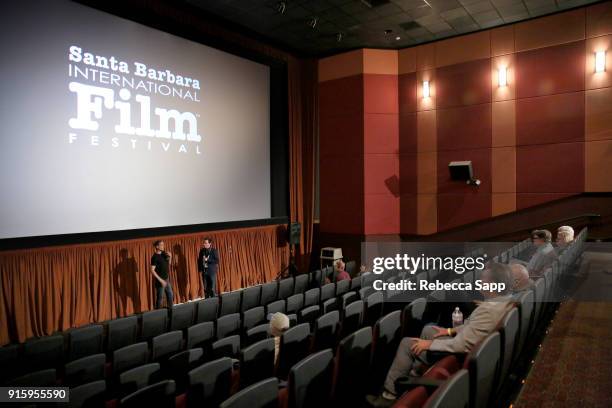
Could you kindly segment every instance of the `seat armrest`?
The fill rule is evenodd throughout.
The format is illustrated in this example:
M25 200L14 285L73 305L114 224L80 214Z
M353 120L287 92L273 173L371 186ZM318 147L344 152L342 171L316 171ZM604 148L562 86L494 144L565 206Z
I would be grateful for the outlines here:
M434 379L432 378L409 376L398 378L395 383L396 391L397 395L400 395L417 387L423 386L430 389L435 389L445 382L445 380Z

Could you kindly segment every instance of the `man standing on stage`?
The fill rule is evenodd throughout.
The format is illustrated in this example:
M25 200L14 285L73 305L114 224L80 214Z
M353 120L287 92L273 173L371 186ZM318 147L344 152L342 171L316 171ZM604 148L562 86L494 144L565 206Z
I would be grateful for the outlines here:
M212 297L216 296L216 281L219 263L219 257L218 250L212 247L212 238L205 238L203 242L203 247L200 251L198 257L198 269L202 275L202 279L204 286L205 297Z
M155 308L162 308L162 299L165 292L167 302L167 307L173 307L173 293L169 278L169 268L171 256L169 252L164 251L164 242L160 240L154 242L155 252L151 259L151 271L155 279L156 299Z

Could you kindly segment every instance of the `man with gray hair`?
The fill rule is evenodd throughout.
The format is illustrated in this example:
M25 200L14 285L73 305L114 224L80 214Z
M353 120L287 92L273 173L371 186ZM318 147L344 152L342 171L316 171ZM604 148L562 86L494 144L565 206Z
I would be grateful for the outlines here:
M398 378L408 375L417 375L420 367L432 365L431 357L426 351L436 351L439 357L445 353L467 353L487 336L495 330L498 324L504 316L513 306L512 300L510 295L512 287L512 275L509 265L497 263L490 263L482 273L482 283L496 283L501 287L499 291L484 290L484 284L481 292L485 300L478 305L464 324L454 328L443 328L429 325L424 327L420 338L405 337L401 342L384 384L384 391L378 396L368 395L367 400L372 407L389 407L393 405L397 397L395 384Z
M510 265L511 270L513 279L513 284L512 288L513 296L516 300L523 293L528 290L532 289L534 286L534 282L530 279L528 271L524 265L516 263Z

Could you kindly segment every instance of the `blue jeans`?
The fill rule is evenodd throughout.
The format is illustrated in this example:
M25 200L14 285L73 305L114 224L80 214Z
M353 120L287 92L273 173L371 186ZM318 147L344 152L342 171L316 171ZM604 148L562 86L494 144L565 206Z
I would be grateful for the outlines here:
M162 300L165 292L167 303L167 307L173 307L173 292L171 284L169 280L170 279L166 279L167 284L165 288L160 284L156 282L156 301L155 308L162 308Z

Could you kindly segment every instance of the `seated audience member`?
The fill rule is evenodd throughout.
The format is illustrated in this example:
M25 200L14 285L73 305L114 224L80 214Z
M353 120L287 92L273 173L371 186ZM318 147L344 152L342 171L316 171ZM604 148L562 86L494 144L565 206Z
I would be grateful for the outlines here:
M336 282L344 280L351 280L350 275L346 272L345 268L345 264L342 260L338 260L336 263L336 273L335 278Z
M551 243L552 235L549 230L534 230L532 233L532 241L535 248L535 253L533 254L528 262L513 259L511 263L516 263L523 264L527 269L531 277L539 277L543 275L545 269L551 266L554 261L557 257L557 255Z
M512 286L512 275L509 265L494 263L490 263L482 273L482 282L504 284L504 289L500 291L481 291L484 299L465 321L463 325L450 329L428 325L421 331L421 338L413 338L407 337L402 339L385 381L383 393L378 396L368 395L367 399L372 407L389 407L393 405L397 397L395 385L396 380L407 375L418 375L422 369L434 363L435 356L427 353L428 350L437 352L436 356L440 358L446 353L467 353L487 336L494 331L502 318L513 306L510 295Z
M278 360L280 343L282 334L290 327L290 322L288 316L283 313L278 312L273 314L270 320L269 326L269 330L270 334L274 337L275 344L275 348L274 361L276 367Z
M513 285L512 290L515 300L517 299L519 295L528 290L532 289L534 286L534 282L530 279L529 274L525 266L521 264L515 263L510 265L511 270L513 278Z
M573 242L574 238L574 229L570 226L562 226L557 229L556 244L556 250L559 255L562 252Z

